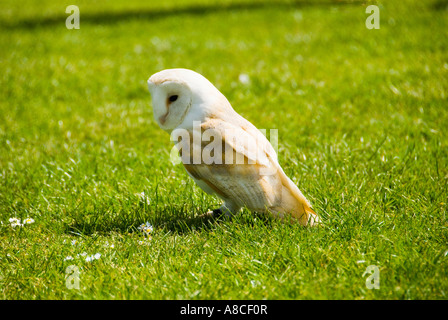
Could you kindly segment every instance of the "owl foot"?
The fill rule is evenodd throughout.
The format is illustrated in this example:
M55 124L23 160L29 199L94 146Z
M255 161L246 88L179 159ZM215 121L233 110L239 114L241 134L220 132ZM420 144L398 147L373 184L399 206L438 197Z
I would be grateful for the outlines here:
M221 206L221 207L212 211L212 215L215 219L230 218L231 218L233 213L227 208L225 206Z
M201 216L201 217L208 218L216 219L229 218L231 217L231 213L227 210L223 210L222 208L218 208L211 211L209 211Z
M214 209L212 212L212 217L215 218L221 218L225 216L225 212L224 214L223 212L219 207L218 209Z

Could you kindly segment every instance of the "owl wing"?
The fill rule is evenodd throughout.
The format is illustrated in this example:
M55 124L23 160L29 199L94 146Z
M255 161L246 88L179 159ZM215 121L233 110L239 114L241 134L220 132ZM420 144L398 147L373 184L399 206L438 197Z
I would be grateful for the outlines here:
M263 211L269 210L282 215L288 212L302 217L304 213L313 213L309 203L297 187L286 175L277 161L277 155L271 144L259 130L245 119L238 115L227 121L216 119L211 119L201 124L202 133L208 132L207 136L213 136L214 147L221 146L221 163L212 163L188 164L184 163L186 170L201 188L208 193L215 193L225 201L231 201L240 206L245 206L252 210ZM201 141L201 145L196 150L206 150L209 141ZM219 158L215 155L215 161Z

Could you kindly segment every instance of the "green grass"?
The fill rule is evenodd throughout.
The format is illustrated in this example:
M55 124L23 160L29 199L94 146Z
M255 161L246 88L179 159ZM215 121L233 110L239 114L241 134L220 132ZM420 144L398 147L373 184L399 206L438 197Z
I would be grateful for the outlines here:
M382 1L380 30L368 30L365 26L365 3L226 1L224 9L219 1L165 1L161 4L136 0L108 3L79 0L81 29L68 31L65 26L65 4L49 1L5 1L0 5L0 222L0 299L448 299L448 224L446 215L448 198L448 14L446 1ZM218 199L205 195L179 166L168 161L172 144L153 119L146 79L156 71L174 67L186 67L202 73L225 94L236 110L259 128L279 130L279 161L286 172L310 200L324 222L322 228L304 228L245 211L230 221L203 221L197 216L220 205ZM380 266L380 290L367 290L363 274L369 264ZM66 288L65 271L70 264L80 268L80 290ZM155 228L150 239L146 241L138 226L148 220ZM12 228L8 218L34 218L33 224ZM89 263L78 253L101 254L101 258ZM250 77L250 84L238 83L242 72Z

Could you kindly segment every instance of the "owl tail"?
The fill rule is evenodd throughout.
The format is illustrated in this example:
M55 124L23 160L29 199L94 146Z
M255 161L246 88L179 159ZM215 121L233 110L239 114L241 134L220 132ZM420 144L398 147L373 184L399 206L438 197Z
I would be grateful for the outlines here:
M294 218L298 219L299 223L304 226L313 226L319 224L319 218L317 214L311 207L309 202L302 193L296 185L286 176L280 167L280 174L282 182L282 189L281 212L284 213L290 213Z
M319 222L319 218L316 213L311 207L308 201L302 194L298 188L295 185L291 186L286 186L282 185L282 196L281 207L279 211L290 214L293 218L297 219L300 224L304 226L314 226Z

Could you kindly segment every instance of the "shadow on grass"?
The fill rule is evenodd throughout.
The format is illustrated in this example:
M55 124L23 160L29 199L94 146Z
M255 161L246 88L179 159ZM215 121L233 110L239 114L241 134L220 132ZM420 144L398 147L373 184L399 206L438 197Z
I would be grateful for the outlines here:
M123 234L128 234L138 232L142 232L137 228L148 221L156 230L161 230L164 232L171 232L180 234L203 230L208 230L213 228L222 220L209 217L204 217L198 216L192 217L188 217L179 210L167 212L163 211L148 215L137 208L134 212L120 212L113 215L107 212L98 211L81 213L81 212L71 215L72 222L65 225L65 233L79 235L106 234L112 232Z
M186 211L181 208L171 208L154 212L149 214L142 209L142 203L131 211L114 213L103 211L78 211L67 214L72 218L72 222L65 225L65 232L69 234L88 236L94 234L106 234L112 232L116 232L121 234L140 233L139 226L147 221L157 230L167 233L184 234L195 232L211 231L223 223L235 223L250 226L260 223L267 225L271 224L273 218L263 214L244 211L231 218L221 217L216 218L203 214L193 216L183 213Z
M244 210L231 218L223 216L218 218L203 215L191 218L182 218L170 220L160 224L161 227L168 231L179 234L183 234L198 231L206 231L214 229L219 225L225 223L235 223L241 225L254 227L253 226L260 223L266 226L270 226L274 218L262 213L252 212Z
M299 0L295 1L284 1L280 2L270 1L262 1L224 4L204 5L194 5L163 9L152 9L132 10L116 12L111 11L83 13L80 7L80 20L81 24L85 23L100 24L115 24L121 21L132 20L154 20L181 15L197 15L199 16L213 13L260 9L269 8L289 8L298 7L321 6L350 5L356 4L361 5L364 1L356 0ZM65 26L65 22L69 14L62 15L45 17L39 17L11 22L0 22L1 27L12 29L31 29L37 27L45 27L57 25Z

